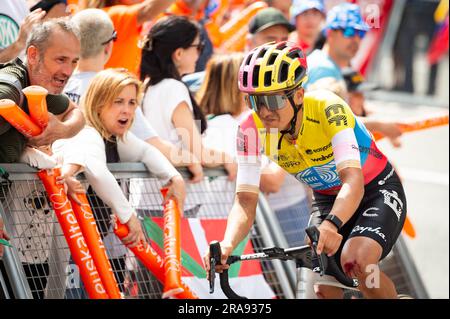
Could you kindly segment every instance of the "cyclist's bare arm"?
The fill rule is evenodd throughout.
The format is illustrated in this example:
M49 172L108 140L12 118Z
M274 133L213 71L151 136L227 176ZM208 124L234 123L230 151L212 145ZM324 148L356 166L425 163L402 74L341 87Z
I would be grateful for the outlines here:
M255 219L257 202L258 202L258 194L251 192L237 192L234 203L228 218L227 225L223 241L220 243L222 254L221 262L223 266L216 266L216 272L222 272L223 269L228 269L230 265L226 265L227 256L230 256L235 247L248 235ZM205 256L204 260L207 273L209 277L210 261L209 250Z
M342 186L338 193L330 214L337 216L344 224L351 218L356 211L364 195L364 177L360 168L348 167L343 169L339 172L339 176L342 182ZM342 239L341 235L337 233L337 228L329 221L326 220L319 226L320 234L317 250L318 254L324 252L330 256L335 254L339 247Z
M364 178L361 169L357 168L350 167L346 168L339 172L339 176L342 182L342 186L338 193L332 209L330 213L335 215L341 219L344 224L351 218L358 207L359 206L364 194Z
M233 249L247 236L252 226L255 219L258 196L257 194L249 192L241 192L236 194L235 201L228 217L227 226L223 241L222 242L223 246L229 247Z

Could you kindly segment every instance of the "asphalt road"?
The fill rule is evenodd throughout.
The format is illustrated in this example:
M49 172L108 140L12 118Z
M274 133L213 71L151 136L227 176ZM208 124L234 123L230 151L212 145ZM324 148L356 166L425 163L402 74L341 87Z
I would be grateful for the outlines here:
M412 239L404 236L411 255L421 276L430 298L449 298L449 129L448 125L440 127L404 134L402 138L402 148L396 149L386 140L379 141L378 145L396 167L403 180L408 203L408 214L416 230L416 238ZM397 103L391 103L372 101L371 105L377 110L377 117L392 119L426 117L437 114L448 113L448 108L441 108L429 106L416 106Z

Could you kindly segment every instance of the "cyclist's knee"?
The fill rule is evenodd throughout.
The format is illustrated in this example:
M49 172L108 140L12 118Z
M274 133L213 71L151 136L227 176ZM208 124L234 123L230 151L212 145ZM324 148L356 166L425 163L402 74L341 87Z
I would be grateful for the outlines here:
M356 277L359 279L364 279L373 272L373 268L377 267L382 251L381 245L370 239L361 237L357 237L349 240L345 245L341 255L341 264L342 268L346 274L352 277Z

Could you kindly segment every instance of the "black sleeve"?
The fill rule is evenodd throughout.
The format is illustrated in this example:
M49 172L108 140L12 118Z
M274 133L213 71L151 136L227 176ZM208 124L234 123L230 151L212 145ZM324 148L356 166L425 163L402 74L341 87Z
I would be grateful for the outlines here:
M58 95L48 94L46 98L47 105L49 112L54 113L52 114L58 115L64 113L68 108L70 101L68 97L66 95L62 94Z
M12 100L17 104L21 103L20 102L20 94L17 89L17 88L12 85L10 85L6 83L0 83L0 99L8 99Z

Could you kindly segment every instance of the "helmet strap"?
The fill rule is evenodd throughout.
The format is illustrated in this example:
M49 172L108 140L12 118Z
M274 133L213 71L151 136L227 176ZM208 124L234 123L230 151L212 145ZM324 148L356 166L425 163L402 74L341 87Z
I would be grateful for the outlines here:
M291 105L294 111L294 114L290 122L290 128L285 130L280 131L281 135L281 136L278 143L278 150L280 150L283 137L287 134L289 134L294 137L295 133L297 120L298 112L303 108L303 104L301 104L297 106L292 96L289 96L288 98Z

